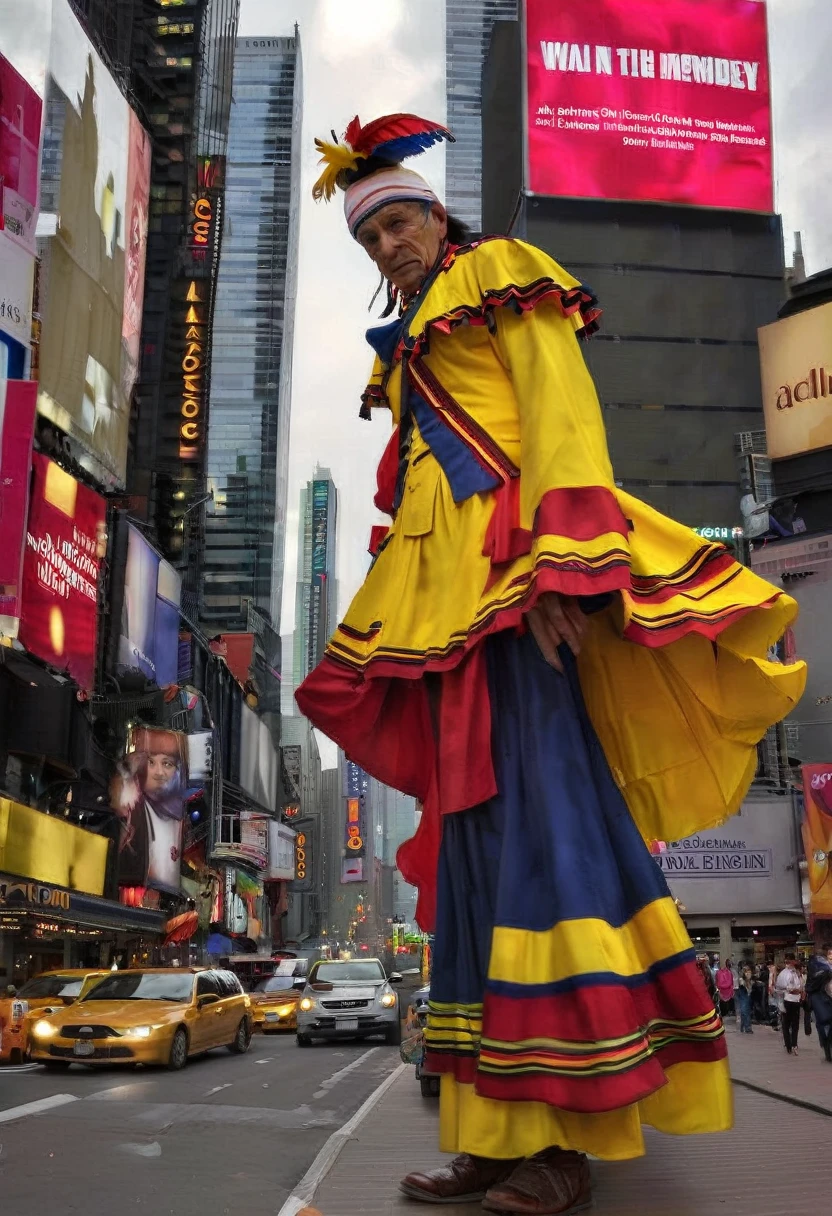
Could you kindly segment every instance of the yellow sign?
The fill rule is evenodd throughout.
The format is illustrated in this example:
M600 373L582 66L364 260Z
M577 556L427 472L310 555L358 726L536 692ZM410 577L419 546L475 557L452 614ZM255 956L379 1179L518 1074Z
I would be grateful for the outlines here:
M196 282L191 281L186 297L187 310L185 316L186 325L184 354L181 361L182 381L182 392L179 454L181 459L192 460L198 456L201 442L204 382L205 332L205 305Z
M296 877L298 881L302 881L306 879L307 875L307 838L305 833L298 833L295 840L296 872Z
M193 242L196 247L204 248L208 245L213 212L211 199L207 197L198 197L194 205L194 218L192 226Z
M763 397L769 457L780 459L832 446L832 302L808 310L761 328L758 333L760 350Z
M71 824L62 818L51 816L6 798L0 798L0 870L39 882L51 884L94 895L103 895L109 843L108 839ZM64 907L60 900L66 894L58 892L59 900L49 906Z

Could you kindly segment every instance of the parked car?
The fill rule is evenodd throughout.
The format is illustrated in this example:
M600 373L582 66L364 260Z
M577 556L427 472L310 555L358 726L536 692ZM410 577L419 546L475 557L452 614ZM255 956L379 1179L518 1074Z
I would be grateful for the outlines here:
M107 975L110 971L85 969L64 969L42 973L24 983L15 995L0 999L0 1062L20 1063L27 1057L31 1027L38 1018L48 1013L60 1010L84 997L93 985Z
M296 1030L298 1005L305 987L309 966L306 959L287 959L278 963L274 976L261 980L250 994L253 1027L267 1033L282 1030Z
M399 1044L401 1040L400 1006L392 985L401 983L401 975L394 973L387 977L380 961L376 959L359 960L321 961L314 964L299 1003L297 1018L297 1042L300 1047L309 1046L314 1039L365 1038L382 1034L389 1044Z
M223 1045L239 1055L247 1051L251 1040L251 1017L249 997L245 994L238 978L228 970L169 968L114 971L92 988L84 999L69 1008L40 1018L31 1029L31 1058L52 1069L66 1068L73 1062L88 1064L111 1063L164 1065L173 1070L184 1068L189 1058Z

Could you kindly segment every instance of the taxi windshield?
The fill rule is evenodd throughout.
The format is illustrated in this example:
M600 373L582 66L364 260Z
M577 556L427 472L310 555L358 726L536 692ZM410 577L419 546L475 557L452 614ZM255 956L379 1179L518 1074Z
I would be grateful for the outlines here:
M75 998L80 994L85 977L81 976L53 975L43 975L31 979L20 988L17 994L18 998L25 999L52 998Z
M294 978L292 975L276 975L267 979L261 981L256 987L254 991L258 993L272 993L293 988Z
M129 1000L153 1000L185 1002L192 998L194 979L193 974L121 972L111 974L92 989L86 997L86 1001Z

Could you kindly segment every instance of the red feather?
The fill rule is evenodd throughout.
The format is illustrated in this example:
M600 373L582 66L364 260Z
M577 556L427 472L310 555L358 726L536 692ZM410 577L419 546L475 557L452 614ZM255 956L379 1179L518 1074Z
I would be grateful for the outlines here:
M345 139L355 151L370 156L385 144L395 140L415 135L431 135L438 139L454 140L449 130L440 124L426 120L411 114L396 114L379 118L361 128L357 116L350 124L345 135Z

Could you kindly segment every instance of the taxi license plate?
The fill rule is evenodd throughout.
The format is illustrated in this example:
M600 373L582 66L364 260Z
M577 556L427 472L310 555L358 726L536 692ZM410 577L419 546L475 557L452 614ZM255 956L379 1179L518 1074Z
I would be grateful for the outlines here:
M267 1012L265 1015L265 1020L269 1022L275 1022L279 1020L277 1013L273 1012Z
M345 1031L357 1031L358 1027L358 1018L354 1019L345 1019L338 1022L338 1029Z
M73 1048L74 1056L87 1057L94 1054L95 1048L94 1044L92 1042L80 1041L76 1041Z

